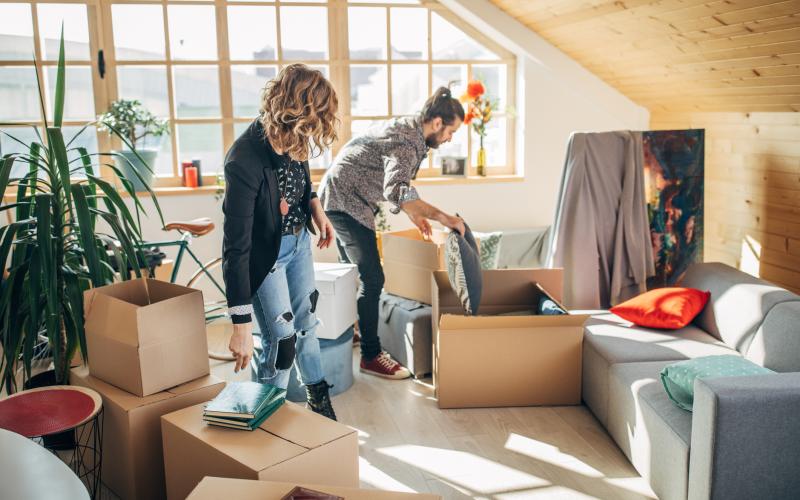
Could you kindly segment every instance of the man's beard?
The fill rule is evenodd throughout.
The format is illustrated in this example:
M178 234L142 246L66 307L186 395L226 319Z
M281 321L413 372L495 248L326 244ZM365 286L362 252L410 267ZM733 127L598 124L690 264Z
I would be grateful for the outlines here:
M442 138L443 134L442 132L437 132L439 133L434 133L429 136L425 138L425 142L426 146L433 149L437 149L443 142Z

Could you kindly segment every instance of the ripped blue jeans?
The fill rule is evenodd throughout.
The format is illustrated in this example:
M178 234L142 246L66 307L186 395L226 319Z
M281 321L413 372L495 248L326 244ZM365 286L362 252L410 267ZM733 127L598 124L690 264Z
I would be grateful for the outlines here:
M318 323L315 312L317 296L310 235L305 228L296 233L282 236L278 258L273 268L259 287L252 301L255 317L261 332L262 349L255 363L254 379L263 383L268 383L284 389L288 386L292 364L296 365L302 384L312 385L323 380L319 343L315 333Z

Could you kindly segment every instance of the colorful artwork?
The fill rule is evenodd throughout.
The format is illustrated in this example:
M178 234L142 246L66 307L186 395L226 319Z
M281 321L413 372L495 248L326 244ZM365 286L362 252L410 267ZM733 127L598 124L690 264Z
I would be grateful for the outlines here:
M656 275L648 281L648 288L671 286L680 280L691 263L703 261L704 204L704 129L691 130L653 131L643 132L645 180L646 195L656 270Z

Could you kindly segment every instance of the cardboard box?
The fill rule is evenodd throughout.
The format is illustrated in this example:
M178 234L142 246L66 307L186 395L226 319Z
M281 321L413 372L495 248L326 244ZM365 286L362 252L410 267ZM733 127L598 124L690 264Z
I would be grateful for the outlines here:
M217 500L221 499L250 500L280 500L297 486L342 497L348 500L441 500L441 495L397 492L368 489L360 489L335 486L264 481L258 481L212 477L205 477L189 496L187 500Z
M154 274L152 277L155 279L163 281L170 282L172 273L174 268L174 261L171 259L163 259L160 265L155 268Z
M321 416L292 403L287 402L257 429L251 432L208 425L202 419L203 405L197 405L161 417L168 499L183 500L205 476L323 484L335 486L358 487L359 480L357 431ZM228 494L223 498L234 498Z
M140 398L91 376L85 365L71 370L70 384L91 388L101 395L103 402L103 449L102 482L122 499L166 499L160 419L162 415L212 399L225 387L225 382L212 376L206 376L163 392Z
M563 273L561 269L488 270L483 272L483 292L478 316L464 316L463 308L451 287L446 272L435 272L432 277L434 366L433 380L440 408L492 407L550 405L575 405L581 403L581 376L583 325L590 315L574 314L556 316L524 315L497 316L501 314L536 309L541 292L535 285L540 284L551 297L560 302L562 294Z
M382 233L383 265L385 280L384 290L388 293L427 304L432 304L430 281L432 271L445 270L445 244L447 233L440 230L434 230L430 240L425 240L417 228L408 230Z
M86 291L84 299L86 336L91 375L141 397L153 394L209 374L208 352L202 292L193 289L153 279L136 279Z
M316 332L317 337L321 339L337 339L357 321L357 307L358 273L355 265L334 263L314 263L316 285L319 295L316 311L317 318L322 321Z

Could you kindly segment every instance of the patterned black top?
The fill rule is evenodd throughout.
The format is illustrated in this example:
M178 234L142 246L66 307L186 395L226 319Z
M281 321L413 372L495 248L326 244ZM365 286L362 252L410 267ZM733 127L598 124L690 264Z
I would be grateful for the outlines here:
M278 171L278 177L279 189L283 197L289 205L289 210L288 214L282 217L282 235L292 234L297 226L304 226L307 216L301 202L306 186L306 181L303 164L296 161L291 161L287 155L284 155Z

